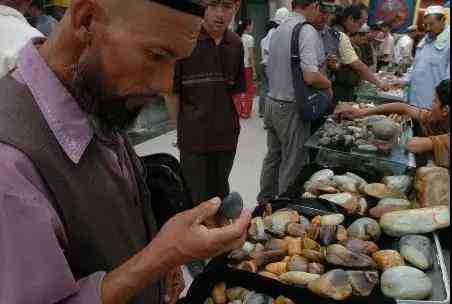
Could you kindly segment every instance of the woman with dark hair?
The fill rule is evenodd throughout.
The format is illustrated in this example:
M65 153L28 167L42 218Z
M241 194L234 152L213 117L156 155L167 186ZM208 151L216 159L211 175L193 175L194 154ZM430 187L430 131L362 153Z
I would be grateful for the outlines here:
M387 115L395 113L408 116L416 120L420 123L424 137L416 137L410 140L407 146L407 150L414 153L433 153L434 162L439 166L450 168L450 80L444 80L436 87L432 110L421 109L404 103L391 103L368 109L357 109L353 107L345 107L337 110L336 114L346 118L360 118L373 115Z
M255 39L251 34L253 31L253 23L250 18L246 18L239 23L236 33L241 37L244 49L244 54L245 76L246 81L247 85L247 89L245 94L240 94L236 96L235 101L237 109L241 118L247 119L251 116L253 103L255 94L254 79L256 79L255 48Z

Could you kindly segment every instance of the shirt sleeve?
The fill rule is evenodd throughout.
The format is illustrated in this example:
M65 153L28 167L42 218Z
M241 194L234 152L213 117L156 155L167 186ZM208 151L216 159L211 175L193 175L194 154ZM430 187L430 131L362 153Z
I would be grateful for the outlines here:
M300 34L299 44L300 52L300 65L302 70L306 72L319 72L319 67L320 65L318 57L318 46L320 45L319 36L318 32L310 25L306 25L301 29Z
M435 164L442 167L450 168L450 134L442 134L444 135L435 136L431 136L430 139L432 140L433 146L433 152Z
M393 52L395 44L395 38L391 35L389 35L385 41L383 51L383 55L391 55Z
M355 51L349 38L346 34L342 33L340 35L339 50L339 54L341 63L345 65L348 65L358 60L359 60L359 58Z
M247 85L246 84L245 72L244 61L244 50L242 45L240 52L241 56L241 58L239 62L239 66L232 89L232 94L244 93L246 90Z
M255 47L255 42L254 38L250 35L248 34L246 34L242 36L242 42L245 48L251 48Z
M408 39L402 38L400 38L404 40L400 42L400 51L401 59L407 59L411 57L411 41Z
M431 111L420 109L419 112L419 119L418 119L422 129L424 136L428 136L433 135L432 128L431 129L432 119L432 115Z
M182 93L181 92L182 86L182 61L178 61L175 66L174 70L173 89L173 93L178 94Z
M106 273L95 273L78 281L73 276L62 248L65 242L65 235L60 221L50 202L50 194L31 161L22 153L10 146L0 144L0 250L1 254L0 267L0 304L24 304L28 303L45 304L53 303L72 304L101 304L101 284Z

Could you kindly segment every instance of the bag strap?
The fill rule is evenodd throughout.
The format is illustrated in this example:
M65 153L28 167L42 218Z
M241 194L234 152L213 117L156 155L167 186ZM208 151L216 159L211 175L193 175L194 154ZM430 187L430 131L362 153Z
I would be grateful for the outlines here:
M300 35L302 28L306 25L312 25L308 22L301 22L297 24L293 30L292 34L291 45L291 56L292 70L301 70L300 65L301 61L300 54L300 48L299 43ZM302 71L300 76L303 82L304 82L303 74ZM294 81L295 83L295 78Z

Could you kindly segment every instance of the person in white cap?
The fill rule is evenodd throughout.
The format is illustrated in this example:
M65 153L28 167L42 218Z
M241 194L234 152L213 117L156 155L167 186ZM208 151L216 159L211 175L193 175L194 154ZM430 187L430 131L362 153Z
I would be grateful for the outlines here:
M412 70L407 76L403 84L409 86L409 103L415 106L428 109L432 109L432 100L434 100L434 89L443 80L450 78L450 28L447 24L443 6L432 6L427 9L424 20L427 33L426 37L421 41L417 47L417 51Z
M406 34L404 34L398 39L394 48L394 63L398 65L407 64L411 64L413 61L413 52L414 42L417 35L417 25L413 25L407 28Z
M275 16L269 23L267 34L261 41L261 55L262 59L261 63L262 67L262 77L260 86L259 109L259 117L263 118L265 111L265 101L267 97L268 91L268 77L266 71L266 66L268 61L270 45L270 40L276 28L285 21L286 18L290 15L290 11L285 7L281 7L276 11Z
M24 0L0 0L0 78L1 78L14 68L16 60L18 55L18 51L33 37L42 37L43 35L36 29L30 25L24 16L32 1Z

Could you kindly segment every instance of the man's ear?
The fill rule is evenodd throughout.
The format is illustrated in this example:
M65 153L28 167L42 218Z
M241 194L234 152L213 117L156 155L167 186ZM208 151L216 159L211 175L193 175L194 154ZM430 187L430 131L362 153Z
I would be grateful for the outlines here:
M94 3L90 0L73 0L71 4L71 20L72 26L74 30L75 36L81 43L88 44L90 43L92 37L91 32L91 28L93 19L94 7Z
M241 7L241 0L236 0L234 1L235 3L235 13L237 14L239 11Z
M449 116L450 112L450 106L446 105L448 106L443 106L441 110L441 115L442 113L443 118L447 118Z

